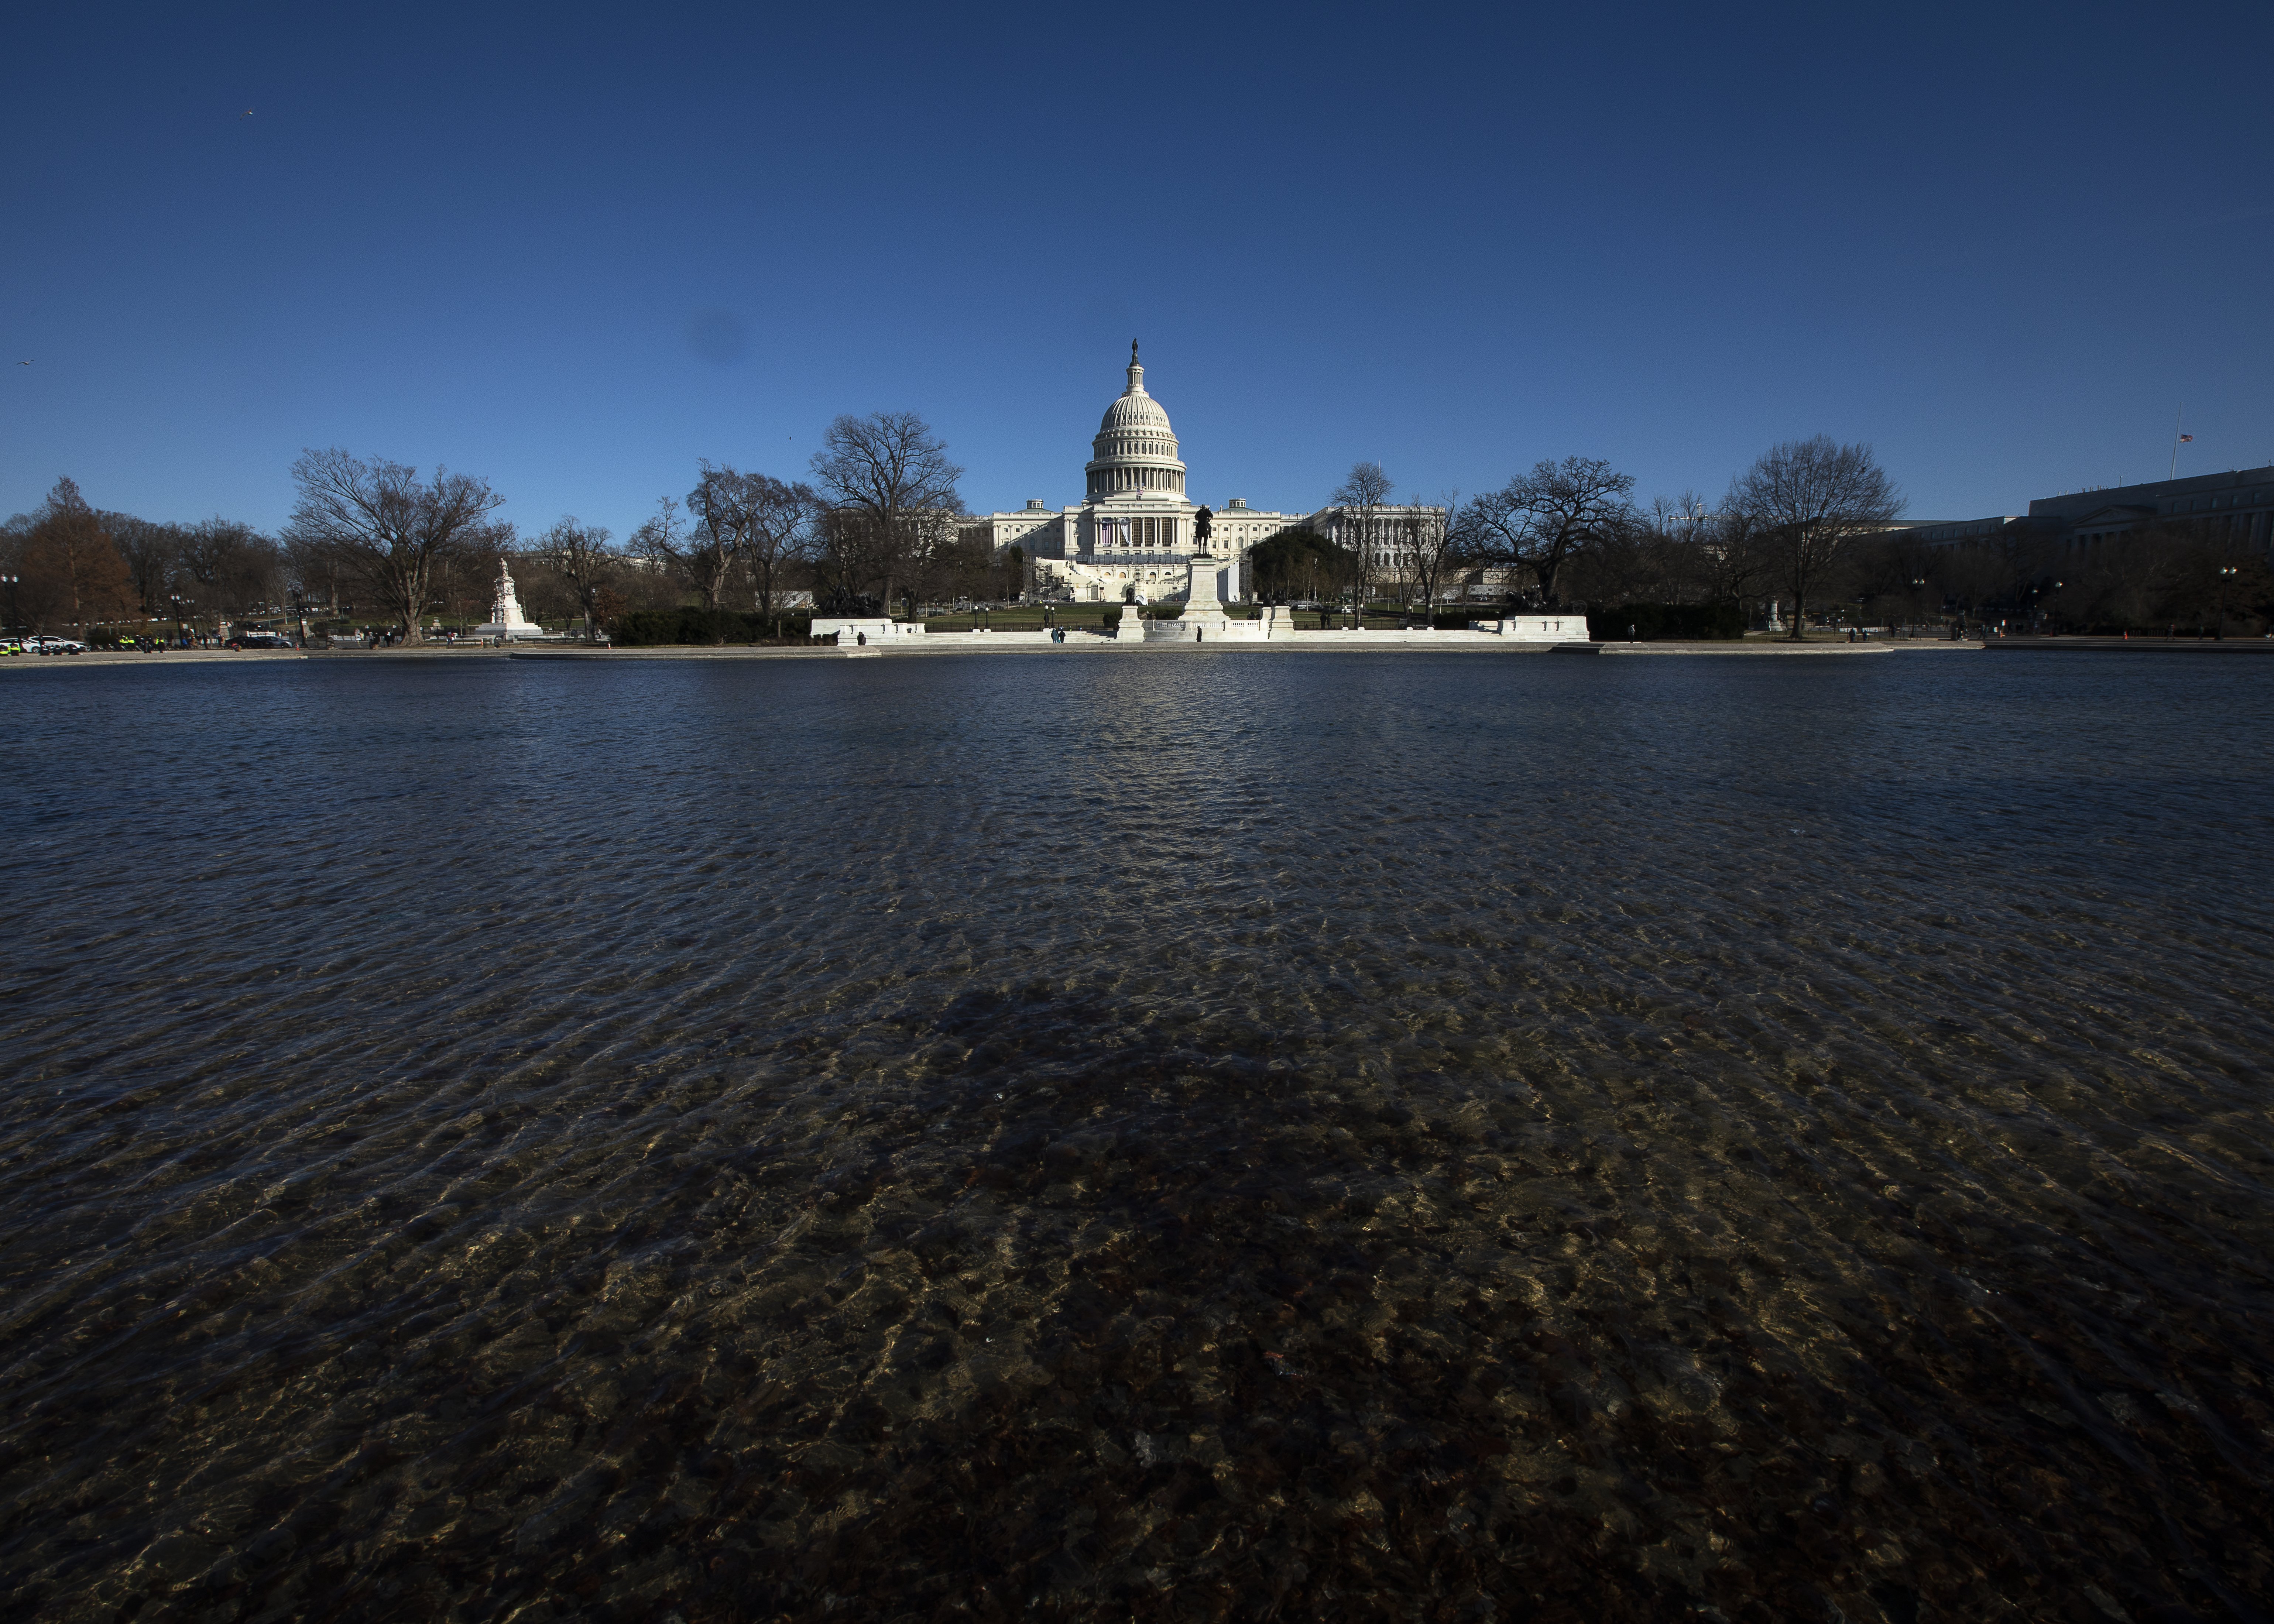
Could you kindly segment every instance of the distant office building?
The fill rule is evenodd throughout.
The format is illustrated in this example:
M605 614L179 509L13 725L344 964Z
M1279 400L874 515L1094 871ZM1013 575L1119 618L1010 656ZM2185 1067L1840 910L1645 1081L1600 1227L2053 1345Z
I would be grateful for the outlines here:
M1922 521L1906 523L1892 529L1907 539L1939 548L1984 544L2009 532L2009 527L2026 521L2016 515L2000 515L1982 519L1954 522Z
M2043 545L2057 553L2082 554L2113 538L2158 525L2182 525L2229 538L2237 547L2263 553L2274 551L2274 466L2124 486L2109 487L2033 500L2026 515L2007 515L1961 521L1911 521L1896 527L1901 537L1937 548L1983 547L2006 544Z
M1386 585L1405 580L1418 567L1417 553L1437 541L1436 530L1444 523L1445 510L1438 506L1386 505L1374 508L1363 525L1357 517L1333 508L1321 509L1306 521L1307 527L1353 553L1363 549L1370 579Z
M2084 492L2031 500L2029 517L2074 547L2082 548L2127 532L2158 523L2183 523L2215 534L2223 533L2239 545L2266 553L2274 533L2274 466Z

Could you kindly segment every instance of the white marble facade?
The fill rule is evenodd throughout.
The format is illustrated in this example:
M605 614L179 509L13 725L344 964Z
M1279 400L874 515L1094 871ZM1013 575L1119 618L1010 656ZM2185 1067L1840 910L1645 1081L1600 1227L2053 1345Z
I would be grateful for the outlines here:
M1166 412L1148 390L1133 342L1125 391L1110 403L1093 443L1093 456L1085 468L1085 500L1054 510L1034 500L1020 510L992 513L976 520L996 555L1017 545L1029 561L1031 589L1043 597L1108 602L1180 600L1186 598L1195 561L1213 564L1217 598L1224 602L1246 598L1244 562L1248 548L1281 528L1307 523L1310 515L1250 509L1243 499L1232 498L1212 514L1212 537L1205 553L1195 550L1195 522L1202 506L1190 500L1179 445Z
M1018 510L996 512L968 521L965 534L979 533L997 557L1016 545L1028 560L1029 589L1043 598L1109 602L1183 601L1194 560L1215 561L1218 599L1234 603L1247 598L1246 556L1254 545L1282 529L1299 526L1367 553L1369 579L1386 588L1407 576L1413 561L1414 529L1444 523L1442 508L1397 506L1377 509L1363 539L1333 506L1300 512L1256 509L1237 496L1211 511L1212 536L1206 553L1195 551L1194 524L1201 508L1189 498L1179 444L1165 410L1147 388L1133 342L1125 391L1110 403L1095 438L1081 502L1054 509L1035 499Z

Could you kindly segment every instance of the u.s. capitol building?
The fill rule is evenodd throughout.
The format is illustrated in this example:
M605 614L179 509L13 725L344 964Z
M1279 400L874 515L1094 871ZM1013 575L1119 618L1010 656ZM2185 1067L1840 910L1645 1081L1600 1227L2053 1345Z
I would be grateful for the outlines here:
M1193 560L1219 560L1217 596L1226 602L1244 598L1246 553L1255 543L1289 526L1306 526L1350 546L1339 513L1332 508L1306 513L1253 510L1239 497L1213 511L1190 500L1178 442L1164 409L1148 392L1133 342L1125 391L1108 406L1086 468L1084 500L1054 511L1033 500L1022 509L978 516L967 527L987 538L996 556L1015 544L1029 561L1031 590L1040 597L1116 602L1183 598ZM1376 535L1370 548L1376 568L1394 574L1399 565L1397 534L1410 508L1376 508ZM1202 552L1196 545L1197 519L1207 512L1213 529Z

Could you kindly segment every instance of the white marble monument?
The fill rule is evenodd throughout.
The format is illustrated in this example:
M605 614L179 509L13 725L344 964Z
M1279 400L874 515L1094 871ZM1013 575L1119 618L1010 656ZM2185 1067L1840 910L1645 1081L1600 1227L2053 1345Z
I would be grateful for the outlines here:
M1210 556L1194 559L1190 566L1186 605L1178 622L1180 639L1196 642L1224 641L1230 623L1218 596L1219 562Z
M528 620L520 605L507 559L501 558L500 575L496 584L490 622L475 628L475 635L508 640L541 638L546 635L541 626Z

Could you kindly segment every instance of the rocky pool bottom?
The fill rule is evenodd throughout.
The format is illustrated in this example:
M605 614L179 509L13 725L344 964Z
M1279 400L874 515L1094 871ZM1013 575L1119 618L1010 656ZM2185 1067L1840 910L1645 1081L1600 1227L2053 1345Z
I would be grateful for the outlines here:
M1067 675L1080 748L1013 724L1033 692L1020 661L321 666L89 672L26 688L17 793L0 803L0 887L19 903L0 981L0 1611L41 1620L974 1619L2251 1620L2271 1592L2274 922L2255 879L2274 867L2274 670L2074 661L1218 661L1199 655Z
M66 1278L9 1316L66 1319L5 1374L19 1407L5 1461L11 1592L43 1618L711 1618L792 1617L1981 1618L2244 1616L2270 1580L2263 1286L2236 1301L2219 1278L2263 1266L2264 1208L2152 1135L2124 1151L2065 1144L2016 1113L1987 1138L1966 1100L1886 1096L1835 1068L1764 1082L1745 1024L1674 1011L1654 1071L1592 1082L1505 1041L1420 1036L1405 1051L1229 1060L1139 1034L1112 1056L1032 1052L1056 1028L1045 1005L955 1011L921 1033L922 1071L891 1091L712 1074L621 1086L463 1088L440 1125L385 1087L302 1146L305 1167L272 1187L228 1186L147 1235L87 1222ZM171 1223L227 1230L247 1259L224 1277L136 1278L131 1259ZM418 1211L363 1192L360 1166L425 1160L440 1199ZM119 1112L114 1164L136 1154L132 1102Z

